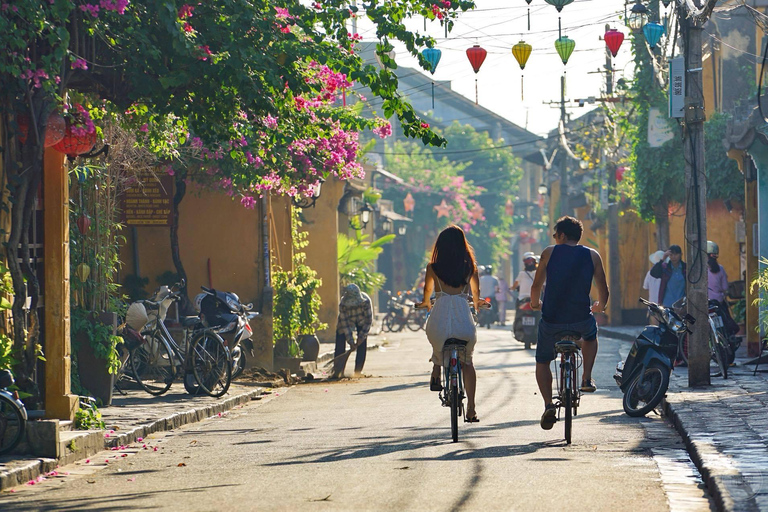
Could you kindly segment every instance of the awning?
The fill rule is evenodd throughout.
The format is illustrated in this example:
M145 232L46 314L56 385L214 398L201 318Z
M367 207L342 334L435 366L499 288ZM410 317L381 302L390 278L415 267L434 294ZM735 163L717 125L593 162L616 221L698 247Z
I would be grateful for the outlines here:
M402 215L390 210L379 210L379 215L393 221L413 222L411 218Z

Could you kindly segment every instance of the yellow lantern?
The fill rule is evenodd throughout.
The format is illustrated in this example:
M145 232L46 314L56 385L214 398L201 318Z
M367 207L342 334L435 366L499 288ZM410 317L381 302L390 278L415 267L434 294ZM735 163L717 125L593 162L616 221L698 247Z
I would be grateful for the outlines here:
M521 40L521 41L512 47L512 53L515 58L520 66L521 70L524 70L525 66L530 55L532 51L532 46L528 44ZM524 100L524 87L523 76L521 73L521 101Z

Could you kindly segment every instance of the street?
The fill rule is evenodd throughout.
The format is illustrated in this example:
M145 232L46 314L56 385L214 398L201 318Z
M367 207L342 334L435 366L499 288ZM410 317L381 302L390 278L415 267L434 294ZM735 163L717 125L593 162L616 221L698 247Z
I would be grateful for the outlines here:
M601 338L595 374L599 391L583 397L574 425L573 445L565 446L561 421L550 432L540 429L539 418L543 408L534 379L533 351L527 352L505 329L481 330L475 356L478 378L477 412L481 423L459 425L459 443L451 443L448 411L428 388L430 348L423 332L379 335L368 340L381 348L369 351L363 377L276 389L270 398L188 427L150 437L137 445L58 469L59 475L0 497L1 510L404 510L670 510L711 510L710 500L676 432L655 413L638 421L623 414L620 393L611 376L618 360L630 347L627 342Z

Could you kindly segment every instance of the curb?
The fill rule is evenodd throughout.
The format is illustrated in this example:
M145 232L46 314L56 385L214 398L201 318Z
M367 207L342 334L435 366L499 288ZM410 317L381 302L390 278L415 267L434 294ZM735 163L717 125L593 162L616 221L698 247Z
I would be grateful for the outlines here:
M684 422L673 405L669 403L665 397L662 401L664 415L667 416L683 440L687 451L691 459L697 468L715 503L716 508L721 511L735 510L735 502L723 484L720 476L716 474L716 470L711 470L704 462L701 452L709 449L699 442L691 438Z
M14 464L9 470L0 472L0 491L23 484L55 469L60 465L69 464L88 457L100 451L123 445L135 443L139 437L146 437L150 434L157 432L172 430L187 424L195 423L232 409L237 406L254 400L265 394L264 388L256 388L219 402L175 413L127 431L105 437L107 431L102 430L94 431L82 431L82 435L75 439L72 445L75 449L68 448L58 459L38 458L32 458L20 461L18 465ZM80 449L76 448L79 443Z

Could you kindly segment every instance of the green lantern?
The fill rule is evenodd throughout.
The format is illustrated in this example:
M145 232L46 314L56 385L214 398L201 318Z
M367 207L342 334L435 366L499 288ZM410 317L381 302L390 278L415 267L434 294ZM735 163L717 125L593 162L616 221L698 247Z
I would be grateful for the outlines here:
M567 64L569 58L574 50L575 46L575 41L571 39L566 36L560 36L555 42L555 47L563 63L563 64Z

